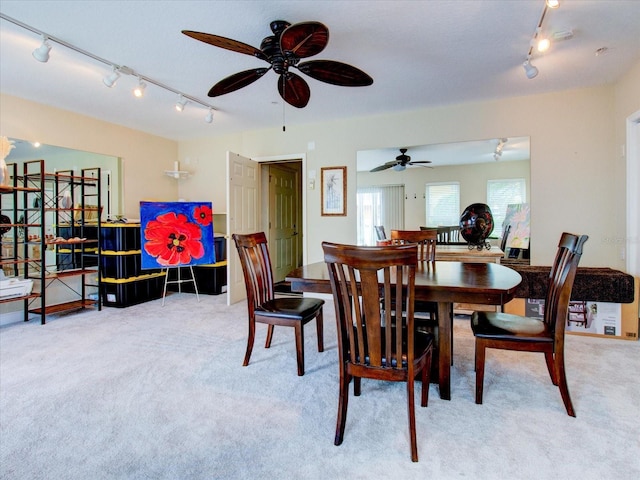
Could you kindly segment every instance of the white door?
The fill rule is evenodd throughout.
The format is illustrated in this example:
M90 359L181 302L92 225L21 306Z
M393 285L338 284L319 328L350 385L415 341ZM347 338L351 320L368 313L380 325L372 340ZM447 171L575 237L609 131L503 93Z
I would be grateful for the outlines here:
M260 231L260 212L258 203L259 197L259 163L231 152L227 152L227 233L228 237L227 274L227 304L230 305L246 298L246 290L242 270L236 248L231 237L232 233L252 233Z

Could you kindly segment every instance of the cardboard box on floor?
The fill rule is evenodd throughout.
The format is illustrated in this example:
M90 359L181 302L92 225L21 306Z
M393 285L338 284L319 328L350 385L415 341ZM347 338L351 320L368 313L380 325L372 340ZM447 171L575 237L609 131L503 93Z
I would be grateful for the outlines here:
M587 301L578 303L585 303L584 308L589 308L600 312L609 311L609 317L608 321L613 324L619 321L619 328L616 328L617 324L602 327L605 333L596 333L596 327L595 323L591 326L585 321L584 326L575 320L570 320L566 332L570 334L629 340L638 340L639 330L639 308L640 278L635 276L634 287L634 301L631 303L615 304L602 302L593 302ZM503 311L507 313L522 315L539 316L535 314L531 315L532 305L538 305L545 300L517 298L505 305ZM619 309L619 318L617 313Z

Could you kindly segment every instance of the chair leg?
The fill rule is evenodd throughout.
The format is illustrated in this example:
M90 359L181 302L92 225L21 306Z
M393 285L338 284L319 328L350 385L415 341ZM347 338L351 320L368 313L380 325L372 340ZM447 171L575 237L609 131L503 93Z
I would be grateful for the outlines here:
M270 348L270 347L272 340L274 329L274 325L269 324L268 327L266 339L265 344L265 348Z
M576 416L572 403L570 396L567 382L564 362L564 358L563 354L555 353L556 373L556 377L557 377L561 395L564 404L568 415L573 417L577 417Z
M251 318L249 320L248 338L246 351L243 363L243 366L248 366L253 347L255 338L255 320Z
M304 376L304 336L303 338L304 327L302 322L298 322L294 327L295 331L295 338L296 350L297 364L298 376Z
M485 357L485 347L484 343L476 339L475 358L476 382L476 404L482 404L483 398L483 383L484 379Z
M360 396L361 392L361 377L353 377L354 379L354 396Z
M432 359L433 347L431 347L426 360L425 366L422 372L422 392L421 407L428 407L428 400L430 381L430 375Z
M558 386L558 380L554 362L554 354L550 352L545 352L544 354L547 367L551 380L554 385Z
M414 383L414 376L409 375L407 379L407 404L409 425L409 429L411 448L411 457L413 462L418 462L418 456L416 436L415 413Z
M317 339L318 345L318 352L323 352L324 350L323 333L323 313L321 308L316 318Z
M350 376L344 371L344 367L342 367L340 373L339 400L337 419L337 423L334 443L336 446L341 444L343 440L347 414L348 401Z

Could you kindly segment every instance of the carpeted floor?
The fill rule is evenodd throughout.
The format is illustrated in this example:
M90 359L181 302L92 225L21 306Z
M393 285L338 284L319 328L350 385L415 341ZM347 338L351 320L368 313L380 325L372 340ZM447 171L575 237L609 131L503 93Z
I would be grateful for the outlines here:
M640 479L640 343L575 336L567 336L568 377L577 418L567 416L557 388L550 383L541 354L490 351L488 355L484 405L474 404L473 338L466 321L456 320L451 402L439 399L437 387L431 384L429 408L416 410L420 463L410 462L404 385L363 381L363 394L357 398L351 395L344 444L333 446L337 403L337 360L333 303L325 305L325 353L317 353L314 325L305 329L306 376L296 376L293 331L276 328L272 348L263 349L266 327L260 326L250 366L241 367L246 341L246 304L226 307L224 296L202 296L199 303L191 294L171 294L162 308L160 300L124 309L111 308L50 318L44 327L35 322L3 324L0 328L0 478L8 480L67 479L459 479Z

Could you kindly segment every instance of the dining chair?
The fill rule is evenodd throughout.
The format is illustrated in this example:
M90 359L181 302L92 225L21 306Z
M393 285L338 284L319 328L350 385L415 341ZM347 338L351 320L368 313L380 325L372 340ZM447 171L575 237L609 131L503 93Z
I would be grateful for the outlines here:
M422 262L422 268L434 268L437 245L438 233L436 229L422 229L418 230L391 230L391 240L392 244L398 244L413 243L418 245L418 260ZM420 329L427 329L431 331L437 331L438 327L438 305L436 302L422 301L416 301L414 309L415 315L415 324ZM438 357L439 345L439 335L435 334L435 356ZM451 335L451 352L453 352L453 335ZM453 354L451 357L451 364L453 364ZM453 323L453 314L450 315Z
M248 234L232 234L240 258L247 292L247 300L249 328L247 346L243 366L247 366L251 357L255 336L255 322L268 324L265 348L270 348L275 325L294 327L298 376L304 375L304 325L316 318L317 342L319 352L323 352L324 348L323 339L323 310L324 300L307 297L291 297L279 298L274 296L273 274L266 236L263 232Z
M498 312L473 312L471 319L471 325L475 340L476 400L476 404L482 404L486 349L489 348L544 353L548 371L554 385L558 386L568 415L575 417L575 412L571 400L567 383L564 358L564 339L570 298L576 272L582 253L583 245L589 237L585 235L578 236L566 232L561 235L555 260L550 272L544 307L544 318L540 319Z
M361 394L361 378L385 381L406 382L407 392L407 404L412 461L418 462L415 419L414 378L420 373L422 382L421 406L426 408L428 401L429 377L433 347L433 340L431 334L415 332L413 302L415 294L415 279L417 260L417 245L370 247L345 245L323 242L324 258L328 268L336 315L337 325L339 368L339 399L335 445L340 445L343 440L346 421L350 380L354 379L354 397ZM407 308L381 310L380 298L390 305L392 301ZM392 406L386 413L395 411Z

